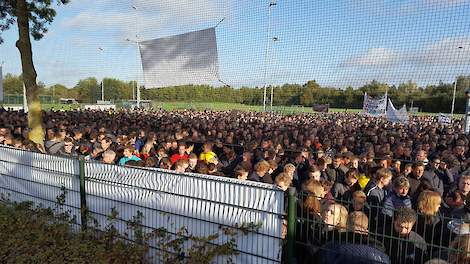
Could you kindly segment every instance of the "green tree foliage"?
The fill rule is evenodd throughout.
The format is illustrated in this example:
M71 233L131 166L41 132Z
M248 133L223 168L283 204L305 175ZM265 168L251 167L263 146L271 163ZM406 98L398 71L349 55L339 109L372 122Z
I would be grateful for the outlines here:
M117 79L111 78L106 78L104 79L103 80L104 88L104 92L105 96L104 97L105 100L120 100L125 99L127 100L132 99L132 87L135 87L135 82L125 82ZM98 98L101 98L101 94L99 93L100 97Z
M457 79L457 93L464 93L470 86L470 76L459 76Z
M3 82L4 94L8 94L19 95L23 94L23 82L21 76L17 76L9 73L4 76Z
M96 100L100 98L101 89L99 84L96 78L92 77L90 77L79 81L75 87L73 89L77 91L78 95L78 100L85 103L92 103L96 102Z
M298 84L285 84L274 87L273 106L287 106L296 105L311 106L315 104L329 104L334 108L362 108L364 92L374 97L381 96L388 90L388 94L397 108L404 105L417 107L426 112L450 112L453 89L453 83L442 83L420 87L411 80L396 86L374 81L356 89L349 87L345 89L340 89L320 86L316 81L312 80L302 85ZM214 87L206 85L187 85L175 87L168 87L157 89L141 90L141 95L143 99L158 101L175 102L214 102L237 103L251 105L261 105L263 101L263 89L258 87L243 87L239 88L223 87ZM68 88L60 84L41 88L41 95L55 95L55 100L62 98L74 98L84 103L94 103L101 98L101 85L96 78L90 77L79 81L73 88ZM127 82L114 78L104 78L105 100L116 101L133 99L132 93L136 86L136 81ZM457 80L457 87L455 109L455 113L463 113L465 104L465 92L470 85L470 76L459 76ZM4 79L5 94L22 94L21 76L7 74ZM269 86L268 97L270 91Z
M47 95L52 95L57 102L60 98L77 98L79 95L77 91L75 90L70 89L63 85L59 84L55 84L45 89Z
M56 11L52 6L53 3L62 4L67 4L69 0L9 0L2 0L0 3L0 32L10 29L12 25L16 24L18 31L18 39L15 45L19 51L21 60L23 81L26 89L26 94L29 111L28 112L28 126L32 129L29 133L29 139L36 143L43 145L44 139L44 130L42 126L42 119L39 92L40 88L36 81L37 75L33 60L33 55L31 41L31 36L36 40L40 40L47 31L46 25L51 23L56 15ZM0 34L0 44L4 42Z

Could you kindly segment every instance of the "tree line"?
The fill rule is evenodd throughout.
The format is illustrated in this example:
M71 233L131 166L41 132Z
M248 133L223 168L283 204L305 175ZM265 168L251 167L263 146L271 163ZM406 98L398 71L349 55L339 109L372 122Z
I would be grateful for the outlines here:
M397 86L379 82L374 80L356 89L349 87L342 89L327 87L322 87L313 79L304 84L286 84L273 87L274 91L273 104L277 106L301 105L310 107L315 104L328 104L334 108L362 108L363 98L365 92L374 97L381 96L387 91L397 109L403 105L418 107L423 112L450 112L454 84L441 82L435 85L419 86L414 81L408 81ZM244 87L238 88L226 87L214 87L206 85L186 85L156 89L141 90L142 99L158 101L213 102L239 103L250 105L259 105L263 103L263 87ZM61 98L72 98L84 103L92 103L101 98L101 83L94 76L81 80L73 87L67 87L61 84L47 86L39 82L39 94L50 96L57 100ZM114 78L103 78L105 99L110 101L129 100L135 98L136 86L136 81L127 82ZM470 85L470 76L459 76L457 79L455 113L463 113L465 109L465 91ZM22 77L6 73L3 82L5 95L22 95ZM268 88L268 99L270 93L271 88Z

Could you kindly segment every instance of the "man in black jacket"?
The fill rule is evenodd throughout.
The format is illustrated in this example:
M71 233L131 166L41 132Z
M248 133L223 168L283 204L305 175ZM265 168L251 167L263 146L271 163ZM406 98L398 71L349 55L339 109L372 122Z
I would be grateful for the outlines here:
M383 239L386 253L391 257L391 263L406 264L423 263L428 259L428 255L426 246L426 242L422 237L412 230L414 225L416 222L416 213L412 208L402 207L395 212L393 223L385 224L385 235Z

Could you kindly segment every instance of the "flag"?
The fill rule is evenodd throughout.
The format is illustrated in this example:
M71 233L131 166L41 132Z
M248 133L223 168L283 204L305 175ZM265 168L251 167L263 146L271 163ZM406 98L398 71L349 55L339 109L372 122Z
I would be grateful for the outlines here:
M208 84L219 79L219 68L215 27L203 30L168 37L145 41L138 43L141 57L145 84L146 88L156 88L192 84Z
M447 125L452 124L452 116L448 114L439 113L438 118L438 122L439 124L443 124Z
M363 107L363 111L365 115L375 117L380 117L385 116L386 112L386 98L385 96L381 98L377 99L374 99L370 97L365 92L364 96Z
M388 106L386 112L386 116L388 121L398 123L405 123L405 124L409 122L409 118L408 114L406 110L406 106L404 105L403 107L398 110L395 108L391 100L389 98L388 101Z

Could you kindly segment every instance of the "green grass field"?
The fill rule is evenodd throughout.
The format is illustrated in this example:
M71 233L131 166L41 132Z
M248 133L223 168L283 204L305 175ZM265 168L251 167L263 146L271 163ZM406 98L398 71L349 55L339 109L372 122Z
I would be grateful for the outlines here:
M210 102L211 103L199 102L157 102L153 101L153 107L157 108L161 108L168 111L173 110L191 109L200 110L206 110L224 111L229 110L252 111L261 111L263 110L262 106L251 105L247 105L236 103ZM313 113L312 107L296 106L274 106L272 111L285 114L308 113ZM45 110L68 110L80 108L80 104L43 104L42 107ZM363 109L352 109L330 108L330 112L337 112L360 113ZM420 112L416 115L422 116L427 115L437 115L437 113L433 113ZM455 114L455 118L462 118L464 114ZM21 105L4 105L4 107L19 106ZM270 110L269 105L267 110Z
M189 109L202 110L208 109L218 111L232 110L249 111L262 111L264 107L253 105L247 105L235 103L229 103L213 102L209 103L199 102L154 102L154 107L161 108L167 110ZM313 113L312 107L296 106L273 106L273 111L287 113ZM333 112L345 112L346 109L331 108L330 111ZM347 112L360 112L362 109L348 109ZM268 111L270 108L268 105Z
M202 110L208 109L212 110L221 111L230 110L253 111L262 111L262 106L256 106L233 103L228 103L214 102L210 103L194 102L154 102L154 107L158 107L167 110L189 109ZM296 106L274 106L273 109L276 112L284 113L288 114L297 113L313 113L312 107ZM330 108L330 112L334 113L339 112L358 113L362 112L362 109L354 109L334 108ZM429 115L434 116L439 113L420 112L416 114L419 116L424 116ZM454 115L457 119L463 117L463 114L456 114ZM270 109L268 106L268 110Z

